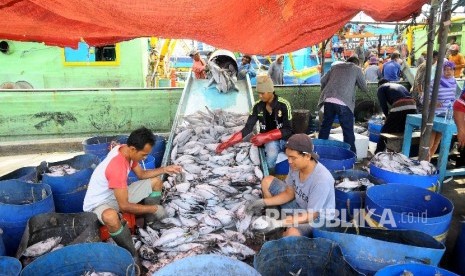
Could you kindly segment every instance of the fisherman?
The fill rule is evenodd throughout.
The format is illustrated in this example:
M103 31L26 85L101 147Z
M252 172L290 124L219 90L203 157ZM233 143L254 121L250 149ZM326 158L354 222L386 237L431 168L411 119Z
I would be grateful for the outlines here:
M397 52L395 52L390 55L390 61L386 62L383 67L382 74L383 74L383 78L389 81L399 81L401 77L402 73L401 72L401 65L400 65L402 61L400 58L400 54Z
M245 79L247 74L249 75L249 78L254 78L256 75L256 73L254 69L251 64L251 61L252 59L250 55L244 55L241 60L241 64L238 69L239 73L238 74L238 80Z
M333 122L337 114L343 131L344 142L348 143L351 147L351 151L356 152L355 144L354 123L355 93L355 87L357 86L363 91L368 94L368 90L362 70L359 66L359 59L353 55L345 62L332 66L330 70L321 78L321 93L318 105L320 109L324 105L324 114L318 138L321 139L328 139Z
M318 156L313 150L313 145L309 136L305 134L294 134L287 141L285 151L289 161L290 170L285 181L279 179L272 176L267 176L262 180L261 185L263 195L263 199L248 202L246 206L246 211L255 214L260 214L265 207L276 206L281 206L281 211L287 215L281 220L276 219L277 215L271 213L272 209L268 209L266 219L268 223L268 227L262 231L268 232L277 228L288 227L283 236L309 236L312 231L311 222L316 222L321 219L325 219L330 220L334 218L335 212L335 196L334 185L335 181L329 170L318 161Z
M369 58L369 63L368 67L364 70L364 74L367 82L378 82L381 77L381 73L379 70L378 62L378 58L374 55Z
M460 78L461 77L463 68L465 68L465 60L464 56L460 53L459 52L459 46L456 44L452 44L449 49L451 54L447 57L449 61L453 62L455 65L454 77L456 78Z
M396 83L389 83L389 81L385 79L381 79L378 83L379 87L377 93L378 99L382 110L386 117L385 123L381 129L381 133L404 133L406 118L408 114L416 114L417 112L416 102L405 87L403 85ZM386 139L382 136L378 141L375 153L377 153L385 150L386 146ZM388 103L391 108L392 109L388 110Z
M355 53L359 59L359 64L362 66L365 62L365 40L364 38L360 38L359 43L360 44L355 47Z
M109 152L107 156L95 169L90 179L83 206L83 211L95 213L101 223L107 226L113 240L120 246L128 250L132 255L136 257L136 250L132 240L130 231L125 221L121 220L121 212L144 216L146 226L152 226L156 222L166 217L166 212L160 204L161 198L162 180L158 177L164 173L173 174L180 173L182 168L175 165L149 170L143 170L138 162L144 160L150 153L154 144L153 133L148 129L143 127L131 132L126 144L116 146ZM128 186L127 182L129 170L132 170L140 180Z
M268 71L268 75L272 80L274 85L282 85L283 83L284 70L283 65L284 56L282 55L278 55L275 60L270 66Z
M220 144L215 151L219 154L224 150L242 141L242 139L252 132L257 121L259 122L260 133L252 137L250 141L254 146L265 146L266 159L270 172L273 172L277 158L279 152L284 150L285 141L292 133L291 120L292 118L290 105L288 101L281 97L275 94L273 83L270 77L266 75L261 75L257 77L257 90L260 100L254 105L244 128L240 131L234 134L225 142Z
M193 49L190 53L189 55L193 60L192 71L194 72L196 80L197 79L206 79L207 64L200 56L200 54L198 50L197 49Z

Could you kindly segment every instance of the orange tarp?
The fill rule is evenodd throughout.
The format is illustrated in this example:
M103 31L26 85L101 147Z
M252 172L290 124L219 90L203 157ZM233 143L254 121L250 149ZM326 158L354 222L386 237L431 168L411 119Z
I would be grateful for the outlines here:
M426 0L331 0L327 1L317 0L205 0L199 1L177 0L52 0L0 0L0 16L3 20L0 29L0 38L15 40L44 42L49 45L76 47L81 38L91 45L100 45L109 44L138 37L149 36L195 39L220 48L254 54L272 54L288 52L315 44L332 35L359 12L363 11L377 21L393 21L404 20L419 12Z

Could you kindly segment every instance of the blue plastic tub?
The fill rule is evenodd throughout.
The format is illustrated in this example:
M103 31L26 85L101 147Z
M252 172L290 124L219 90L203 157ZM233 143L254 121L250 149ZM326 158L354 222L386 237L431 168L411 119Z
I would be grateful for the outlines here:
M46 174L43 175L42 180L43 183L50 185L53 195L56 211L62 213L73 213L82 212L83 203L84 199L90 179L95 167L99 164L99 159L97 156L90 154L85 154L76 156L70 159L52 163L49 163L49 166L53 166L67 164L78 170L76 173L70 175L60 176L53 176Z
M161 164L165 150L166 146L166 139L162 136L158 135L154 135L154 138L155 142L152 148L152 150L150 154L155 158L155 168L157 168L161 166ZM118 143L122 144L126 144L129 136L127 135L120 135L115 137L115 139Z
M82 243L84 244L71 245L44 255L38 258L25 267L21 274L23 276L39 276L54 275L71 276L82 275L86 272L110 272L119 275L135 275L134 264L133 258L129 252L121 247L115 245L104 243Z
M313 233L314 237L326 238L338 244L341 248L346 260L358 271L371 275L383 267L399 263L426 262L434 265L438 265L446 249L444 245L425 233L411 230L394 230L374 229L362 227L353 227L336 226L332 227L324 227L314 228Z
M155 168L159 168L161 165L165 150L166 146L166 140L163 136L157 135L154 136L155 140L155 143L152 149L151 155L154 157L155 157Z
M322 139L312 139L313 145L316 146L327 146L338 147L350 150L350 145L347 143L340 141L336 140Z
M0 227L0 256L4 256L6 253L5 244L4 246L3 237L3 231Z
M368 123L369 141L377 143L379 141L381 130L383 126L383 125L382 121L369 120Z
M319 162L324 165L327 169L331 171L340 170L345 170L352 169L355 163L356 159L356 154L350 150L340 147L315 145L314 150L319 156Z
M3 230L3 242L4 240L7 255L12 256L15 254L27 223L28 219L37 214L53 212L55 211L51 189L49 185L43 184L32 184L17 180L0 181L0 226Z
M454 207L451 201L445 197L441 195L425 189L413 186L400 184L386 184L373 187L367 190L366 199L366 205L367 219L371 226L380 227L384 227L388 229L408 229L423 232L432 236L440 242L444 242L451 222Z
M277 275L292 275L289 273L295 273L295 275L313 275L318 276L331 275L362 275L349 265L344 258L340 246L328 239L320 238L311 239L303 236L299 237L292 236L270 241L264 243L259 253L254 258L254 268L262 275L270 276Z
M101 161L105 158L108 153L110 149L110 143L116 138L113 136L97 136L84 140L82 143L84 152L87 154L91 154L96 155Z
M254 276L259 276L260 274L252 267L241 261L220 255L201 255L193 256L181 259L169 264L153 274L153 276L191 275L195 275L214 276L218 275L239 276L247 275Z
M415 186L435 191L437 186L439 175L438 173L431 175L424 176L418 175L402 174L389 171L382 169L378 167L373 164L370 164L370 174L376 178L384 180L385 183L393 183L409 185Z
M36 167L22 167L7 174L0 177L0 181L7 180L15 179L20 180L27 182L35 182L36 180L36 174L37 172Z
M139 165L143 168L141 169L147 170L154 169L156 160L152 155L148 155L146 159L139 162ZM138 181L138 179L134 172L133 173L132 169L128 175L128 183L130 184L136 181Z
M349 221L353 218L354 212L360 212L364 209L365 205L365 199L366 191L355 191L345 192L335 189L335 200L336 208L339 212L339 216L337 218L345 221ZM344 171L333 171L332 174L336 181L341 180L348 177L351 181L355 181L363 178L367 178L371 183L376 184L382 184L385 182L370 175L366 171L356 170L346 170Z
M20 275L21 270L22 266L18 259L12 257L0 256L0 275L3 276L16 276Z
M429 265L421 264L400 264L398 265L394 265L388 266L378 271L374 276L387 276L410 275L433 276L459 276L452 272L448 271L444 269Z

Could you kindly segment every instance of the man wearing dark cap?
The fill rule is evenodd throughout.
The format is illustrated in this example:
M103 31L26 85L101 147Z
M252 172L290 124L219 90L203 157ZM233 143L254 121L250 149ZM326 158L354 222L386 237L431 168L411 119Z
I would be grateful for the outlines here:
M257 83L256 87L260 100L254 106L249 116L245 126L242 130L234 134L225 142L220 144L216 149L217 154L222 152L226 149L242 141L243 137L245 137L253 131L256 123L259 122L260 133L252 137L250 141L254 146L265 146L266 159L270 172L273 172L276 162L278 154L284 149L285 140L292 134L291 120L292 118L290 105L288 101L274 93L274 87L273 82L269 76L265 75L257 76Z
M238 79L245 79L247 74L249 75L249 78L254 78L256 75L256 73L252 65L251 66L251 61L252 59L250 55L244 55L241 60L241 64L238 69Z
M318 161L318 155L313 152L313 145L309 136L304 134L295 134L288 139L286 146L286 152L291 170L284 182L272 176L267 176L263 179L261 184L263 195L263 199L248 202L246 210L251 213L261 213L264 207L273 206L280 206L282 212L286 212L286 218L279 220L271 217L267 217L268 227L263 231L267 232L280 227L288 227L283 236L308 236L312 229L309 223L322 219L334 219L334 214L335 204L334 179L330 172Z

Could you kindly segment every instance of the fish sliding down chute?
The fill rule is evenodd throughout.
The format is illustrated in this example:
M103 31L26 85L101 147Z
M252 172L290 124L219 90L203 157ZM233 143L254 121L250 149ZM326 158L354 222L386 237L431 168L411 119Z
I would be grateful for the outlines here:
M239 92L239 89L236 85L237 81L237 77L238 67L235 56L232 52L225 50L216 50L211 56L208 61L208 67L210 72L211 73L207 75L210 80L208 87L209 87L216 83L216 87L219 92L225 93L230 92L234 90Z

